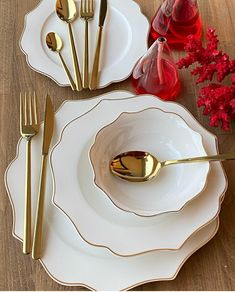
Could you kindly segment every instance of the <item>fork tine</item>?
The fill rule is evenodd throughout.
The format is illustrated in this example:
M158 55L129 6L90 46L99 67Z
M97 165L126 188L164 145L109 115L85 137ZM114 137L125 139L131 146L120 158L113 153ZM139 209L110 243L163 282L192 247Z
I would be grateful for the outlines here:
M94 0L91 0L91 7L93 13L94 11Z
M27 95L25 92L24 101L24 124L27 125L28 123L28 104L27 99Z
M87 1L87 5L88 13L92 12L91 11L91 1L89 0Z
M23 106L24 108L22 94L20 91L20 127L22 132L22 128L24 123L24 119Z
M88 13L92 12L91 11L91 1L90 0L86 1L88 2L87 5Z
M32 98L30 92L28 98L28 102L29 116L29 124L32 125L33 123L32 110L33 112L32 108L33 104L32 106Z
M80 10L82 14L83 12L83 0L81 0L80 5Z
M37 126L38 123L38 114L37 103L36 94L34 91L33 100L34 114L34 121Z

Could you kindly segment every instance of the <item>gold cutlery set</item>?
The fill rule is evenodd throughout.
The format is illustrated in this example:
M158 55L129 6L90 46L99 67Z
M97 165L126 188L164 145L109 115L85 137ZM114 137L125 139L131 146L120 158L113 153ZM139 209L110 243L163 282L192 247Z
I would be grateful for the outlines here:
M46 37L46 43L49 49L54 52L58 54L66 75L69 81L71 87L73 91L80 91L84 89L90 88L90 90L96 90L99 84L100 68L100 56L102 44L102 34L105 20L107 12L107 0L101 0L100 5L100 11L96 47L92 71L89 77L89 21L94 18L94 0L81 0L80 7L80 15L81 19L84 19L85 25L84 42L84 46L82 78L81 76L79 62L72 27L72 23L76 18L78 14L78 10L74 1L75 0L56 0L56 13L59 18L67 24L68 28L68 32L71 51L73 63L75 82L62 56L61 51L63 47L63 42L61 38L57 33L53 32L49 32Z
M47 159L51 141L53 135L54 121L54 115L53 106L50 98L47 94L45 102L44 126L41 159L41 172L39 182L39 188L37 206L33 239L33 243L32 245L31 226L31 140L39 131L36 94L34 93L33 98L30 94L20 95L20 129L21 135L26 141L26 160L25 183L25 199L24 222L23 252L23 253L28 254L32 252L33 259L37 259L41 258L42 252L42 233L43 221L44 199L46 179Z
M50 98L47 94L45 101L44 129L43 136L43 140L41 158L41 172L39 182L39 188L37 205L33 239L32 243L31 224L31 140L39 131L39 126L37 108L37 101L36 94L31 95L25 93L25 95L20 94L20 129L21 135L26 141L26 158L25 181L25 197L24 220L23 254L28 254L32 252L32 259L40 259L42 255L42 237L44 201L46 178L47 158L53 133L54 121L54 115L53 106ZM77 8L74 0L56 0L56 12L58 17L68 25L68 32L74 71L75 82L61 53L63 46L63 42L61 38L57 33L53 32L48 33L46 37L46 44L50 50L58 54L60 60L71 86L72 90L77 91L87 88L94 90L98 87L99 81L100 56L102 41L102 33L107 11L107 0L101 0L99 23L97 38L97 42L91 78L89 78L89 26L88 21L94 18L94 5L93 0L81 0L80 9L80 16L85 22L84 52L83 69L83 75L81 76L79 63L75 43L72 27L72 22L77 18Z

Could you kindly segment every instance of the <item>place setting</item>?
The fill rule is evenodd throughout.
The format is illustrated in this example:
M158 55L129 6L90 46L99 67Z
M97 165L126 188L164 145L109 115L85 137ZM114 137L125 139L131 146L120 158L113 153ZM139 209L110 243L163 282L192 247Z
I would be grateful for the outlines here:
M38 117L38 100L43 98L33 91L19 94L19 115L21 137L16 148L16 156L6 169L4 180L13 212L13 236L22 242L22 252L35 260L39 260L49 277L58 283L67 286L81 286L92 290L111 291L128 290L145 283L174 280L189 257L211 240L219 230L219 213L229 183L221 161L235 160L235 153L223 153L219 151L217 137L200 124L188 109L175 101L180 97L183 82L177 69L192 65L196 60L191 43L197 48L203 46L200 42L202 25L197 5L184 4L191 1L162 1L151 23L144 16L139 5L133 0L120 1L116 0L42 0L37 7L25 16L25 26L19 43L30 68L50 78L59 86L70 86L71 92L94 91L130 77L135 93L117 90L86 99L65 100L56 112L49 92L44 95L44 119L41 124ZM218 116L215 123L215 113L207 112L214 126L230 127L223 116ZM184 50L189 55L177 61L172 56L172 50ZM209 30L207 34L208 43L216 40L215 31ZM199 69L192 74L199 74L200 82L209 79ZM201 95L201 106L207 107ZM216 46L206 48L218 51Z
M35 9L26 15L25 20L25 25L20 42L20 47L26 56L29 66L34 70L51 78L60 86L70 86L75 90L79 91L83 88L89 87L93 89L106 87L112 83L124 80L131 75L133 67L139 58L144 54L147 49L147 43L149 27L149 22L141 12L138 4L131 0L124 1L110 0L105 2L92 0L74 1L60 0L54 1L42 0ZM91 76L89 81L88 70Z

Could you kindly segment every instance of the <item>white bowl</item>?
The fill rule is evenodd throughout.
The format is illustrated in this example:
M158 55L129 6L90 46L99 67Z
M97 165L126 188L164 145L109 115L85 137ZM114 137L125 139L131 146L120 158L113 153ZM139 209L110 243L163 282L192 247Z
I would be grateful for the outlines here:
M95 141L90 151L90 158L95 175L95 184L106 193L115 205L121 209L142 216L153 216L168 212L176 212L183 208L183 206L202 192L206 184L209 168L209 162L199 163L174 165L163 168L157 177L148 182L140 183L133 183L121 180L113 175L110 171L110 163L112 158L121 153L132 150L146 151L152 154L161 161L206 155L203 145L202 136L191 129L179 115L154 108L149 108L139 112L131 113L126 112L121 114L115 121L100 130L96 136Z

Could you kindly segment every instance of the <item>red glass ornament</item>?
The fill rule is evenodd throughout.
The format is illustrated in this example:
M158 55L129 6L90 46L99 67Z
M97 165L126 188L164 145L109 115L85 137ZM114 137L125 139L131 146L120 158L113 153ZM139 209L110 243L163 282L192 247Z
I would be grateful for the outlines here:
M183 49L184 45L187 40L187 36L191 34L197 38L201 38L201 23L197 1L198 0L165 0L158 10L152 22L152 25L150 33L151 37L155 40L159 37L162 36L166 37L170 46L179 49Z
M157 96L165 100L175 100L178 95L180 91L181 85L177 69L172 57L169 47L168 47L166 38L160 37L154 43L147 52L138 62L135 67L133 71L133 75L132 82L136 90L137 94L152 94Z

